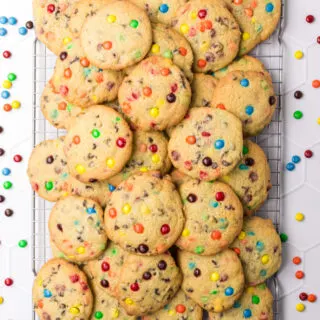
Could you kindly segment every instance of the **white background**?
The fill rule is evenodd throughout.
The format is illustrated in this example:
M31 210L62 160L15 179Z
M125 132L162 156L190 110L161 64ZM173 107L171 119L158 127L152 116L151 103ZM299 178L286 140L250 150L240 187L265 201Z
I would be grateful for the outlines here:
M316 123L320 114L320 89L312 89L311 80L320 79L320 45L315 42L320 33L320 0L286 0L286 17L284 39L286 48L285 59L285 89L286 93L284 109L284 145L283 168L293 155L300 155L302 160L293 172L285 171L283 184L284 190L282 197L284 208L282 218L282 231L288 234L290 240L284 246L283 266L279 275L281 287L281 320L307 319L312 320L320 319L320 301L313 304L306 302L306 311L302 313L295 312L295 306L299 301L298 296L300 292L315 293L320 297L320 168L320 125ZM7 100L0 98L0 124L4 129L4 133L0 134L0 146L6 150L6 155L0 158L0 194L6 196L6 201L0 205L0 296L4 296L4 302L0 307L0 320L31 320L31 289L33 278L31 263L31 191L26 174L27 161L32 147L32 73L34 33L29 31L27 36L18 35L18 27L23 26L26 21L32 19L31 0L0 0L0 16L15 16L18 20L17 26L5 26L8 30L8 35L0 38L0 85L10 71L16 73L18 77L10 91L12 97ZM19 100L22 104L21 108L7 113L2 110L2 105L13 100ZM302 100L293 99L293 92L298 88L305 93ZM295 120L291 114L298 109L304 112L304 117L300 120ZM291 261L297 254L304 260L301 266L295 266ZM299 268L307 274L303 280L297 280L294 275ZM10 190L3 190L2 183L6 180L12 181L14 187ZM305 22L306 14L313 14L317 20L311 25ZM312 159L303 158L303 152L310 148L315 153ZM302 50L306 56L301 60L296 60L293 53L297 50ZM17 246L20 239L26 239L30 245L23 250ZM297 222L294 215L298 212L303 212L306 218L304 222ZM14 154L22 154L24 161L16 164L12 159ZM10 177L3 177L1 171L5 166L12 170ZM3 284L6 277L11 277L15 284L9 288ZM2 57L3 50L11 50L12 58L7 60ZM9 218L4 215L5 208L14 209L14 215Z

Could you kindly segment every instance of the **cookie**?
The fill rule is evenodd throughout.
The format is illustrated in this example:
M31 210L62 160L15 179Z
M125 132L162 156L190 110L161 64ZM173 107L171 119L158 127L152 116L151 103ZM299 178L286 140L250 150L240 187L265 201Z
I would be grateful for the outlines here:
M211 313L209 316L211 320L239 320L246 319L273 320L273 298L272 294L265 284L260 284L259 286L246 288L241 298L234 304L233 308L225 312L219 313Z
M222 1L218 0L192 0L183 6L177 11L177 15L173 23L175 29L187 38L192 48L194 55L194 61L193 68L194 72L205 72L218 70L228 65L236 57L238 53L241 35L238 23Z
M119 282L119 277L120 271L124 262L124 259L127 254L124 250L113 242L109 241L106 251L101 256L94 260L88 261L87 267L94 279L92 281L95 286L107 296L108 295L115 296L117 287Z
M40 319L61 319L72 320L76 318L81 319L88 320L91 314L93 303L93 298L92 293L88 285L86 275L76 266L63 259L54 258L46 262L39 271L34 281L32 293L34 308Z
M114 1L97 11L95 15L88 17L83 26L80 37L82 46L89 60L98 67L103 69L120 70L126 67L137 63L143 59L148 53L152 43L152 30L150 21L145 11L128 1Z
M224 0L230 10L239 24L242 32L242 37L239 54L244 55L250 51L261 42L269 38L276 28L280 19L281 11L281 0L260 1L244 0L240 1Z
M191 83L192 96L191 107L211 107L211 103L213 95L213 93L218 82L219 81L212 76L201 73L195 73L193 79Z
M241 231L243 220L243 210L241 202L231 188L227 185L223 183L217 182L212 183L198 180L192 180L183 184L178 188L184 205L183 209L186 217L186 222L182 233L176 244L180 249L201 255L213 255L229 247Z
M232 171L242 157L243 140L242 135L242 126L240 120L230 113L224 110L203 107L199 108L191 108L188 114L182 122L173 129L169 142L169 156L174 166L182 172L192 177L208 181L216 179Z
M164 1L160 0L130 0L134 3L141 8L145 10L149 17L152 22L157 23L159 22L164 24L171 25L171 23L176 14L177 10L189 0L168 0Z
M110 239L127 251L142 255L154 255L162 253L168 250L175 242L181 233L185 221L180 197L173 184L167 176L162 179L150 174L139 174L131 177L127 180L121 183L112 194L107 204L105 211L105 225L106 231Z
M102 8L106 5L112 2L112 0L79 0L74 4L73 4L71 9L69 27L70 31L73 35L73 37L78 38L80 37L82 28L84 23L88 17L91 17L96 15L98 10Z
M83 183L79 181L70 175L68 183L69 189L69 194L75 196L80 196L85 198L90 199L98 203L102 207L104 208L111 194L115 188L115 186L106 181L99 181L91 183Z
M103 227L103 210L98 204L92 200L81 197L70 196L57 202L51 211L48 224L51 239L57 247L60 250L67 256L69 260L81 262L93 259L102 254L105 249L107 241L107 237Z
M123 113L129 118L136 128L144 131L157 130L164 130L177 124L182 120L188 109L191 99L191 89L189 83L181 70L173 64L172 60L157 56L153 56L146 59L133 69L129 75L124 80L120 87L118 95L119 102Z
M49 201L53 201L54 202L66 196L68 192L68 181L69 175L67 161L63 151L64 136L56 139L43 141L36 146L35 147L32 152L29 159L27 172L31 186L36 193L41 197Z
M219 79L220 79L225 76L229 73L235 71L252 71L261 72L265 74L265 75L269 77L270 82L272 82L272 80L271 76L267 71L263 63L258 59L254 57L248 55L244 55L244 56L236 58L230 65L217 71L213 74L214 78Z
M240 71L235 71L228 74L220 80L215 89L212 100L212 106L215 108L225 109L235 115L242 121L244 136L254 136L258 134L270 123L277 104L277 98L276 98L272 83L270 81L270 77L261 72L249 71L244 72Z
M33 0L33 12L35 29L37 38L48 47L48 49L54 53L54 54L59 55L61 51L65 49L72 40L72 35L69 29L70 17L72 5L78 0Z
M130 320L135 320L138 318L134 316L129 316L125 311L120 305L117 299L104 293L95 283L95 278L89 278L89 283L92 289L94 300L93 309L90 320L104 319L109 320L107 319Z
M281 254L281 240L271 220L258 217L246 217L244 220L243 228L238 237L232 245L233 250L238 254L241 261L242 262L247 284L251 286L256 285L265 281L277 272L280 268L282 259Z
M179 250L178 255L178 263L183 273L182 289L189 297L207 311L216 312L222 312L231 308L240 297L244 288L244 276L240 260L232 250L227 249L213 256L203 256L195 255L186 251Z
M178 188L183 184L189 182L187 181L196 180L194 179L193 179L189 176L176 169L174 169L170 174L171 179L175 186Z
M79 115L76 119L65 138L64 149L68 162L70 174L82 182L95 182L98 180L104 180L120 172L131 156L132 146L132 133L128 125L119 113L109 107L98 105L90 107L85 113Z
M133 149L131 157L127 163L122 171L117 175L109 179L109 182L113 185L117 186L123 181L127 180L131 176L136 173L142 172L157 171L163 175L169 171L171 167L171 162L168 155L168 148L167 150L168 140L162 132L153 132L133 131Z
M108 70L102 70L92 65L81 48L79 40L74 39L66 51L61 52L56 64L52 78L52 83L56 92L69 102L82 107L86 107L108 101L112 101L117 97L118 89L123 78L122 74L119 72Z
M172 59L173 63L177 66L182 70L189 81L192 81L193 77L192 69L193 61L193 53L190 45L188 41L181 35L176 31L169 26L161 24L153 24L153 43L150 51L148 56L162 56L165 58Z
M126 258L120 274L118 290L118 300L129 315L145 315L159 310L169 303L180 287L182 279L182 275L174 260L169 253L155 256L144 256L130 255Z
M82 111L82 108L67 102L58 92L57 93L52 85L50 80L46 85L42 93L40 103L41 110L45 118L55 127L59 129L68 129L74 118L76 116Z
M187 319L198 320L202 320L203 314L201 307L199 306L192 300L181 290L179 290L172 300L162 309L152 314L148 315L142 317L142 320L165 320L169 319L176 320Z
M243 150L243 158L234 170L227 175L219 178L224 182L231 186L232 188L238 196L243 205L245 213L249 215L258 210L267 198L268 197L268 193L272 186L271 183L271 178L270 169L267 158L263 150L255 143L249 140L245 140Z

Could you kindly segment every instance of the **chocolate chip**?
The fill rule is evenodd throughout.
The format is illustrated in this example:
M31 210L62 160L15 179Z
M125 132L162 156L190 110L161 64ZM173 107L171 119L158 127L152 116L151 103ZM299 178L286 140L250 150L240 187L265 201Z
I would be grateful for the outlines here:
M0 195L0 203L4 202L5 201L5 197L2 195Z
M12 216L14 212L13 211L12 209L5 209L5 216L10 217Z
M176 97L174 93L169 93L171 94L168 94L166 98L169 103L174 103L176 101Z
M54 162L54 158L51 154L50 156L48 156L46 160L47 164L52 164Z
M25 25L27 29L33 29L34 25L32 21L27 21Z
M152 276L150 272L144 272L143 277L144 280L150 280Z
M245 160L245 164L248 166L252 166L256 163L255 162L253 158L246 158Z
M276 100L277 99L273 96L270 96L269 99L269 104L271 105L275 104Z
M195 277L199 277L201 274L201 273L200 269L196 268L194 271L194 275Z
M303 93L299 90L298 90L294 92L294 97L297 99L301 99L303 97Z
M148 246L144 244L140 244L138 247L138 250L139 252L144 254L148 252L149 250Z
M98 181L97 179L92 178L90 179L89 180L90 183L94 183Z
M60 55L60 59L61 61L65 60L68 56L68 53L66 52L61 52Z
M197 196L195 194L191 193L187 196L187 200L191 203L193 203L197 201Z
M108 288L109 287L109 283L106 279L102 279L100 282L101 286L105 288Z
M165 270L167 268L167 264L164 260L160 260L158 264L158 268L161 270Z
M58 231L59 229L62 233L63 232L63 228L61 224L57 224Z
M205 157L202 161L203 165L207 167L212 165L212 159L209 157Z

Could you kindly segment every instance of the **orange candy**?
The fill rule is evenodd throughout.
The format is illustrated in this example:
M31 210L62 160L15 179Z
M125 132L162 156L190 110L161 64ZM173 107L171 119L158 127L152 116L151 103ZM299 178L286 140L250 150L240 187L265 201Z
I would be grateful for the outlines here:
M103 47L105 50L109 50L112 49L112 42L111 41L107 41L103 43Z
M168 68L164 68L161 70L161 74L164 76L168 76L170 74L170 70Z
M221 239L221 232L219 231L212 231L211 236L211 237L213 240L217 240Z
M182 56L186 56L187 52L187 49L183 48L185 47L181 47L179 48L179 52Z
M73 143L75 144L79 144L80 142L80 137L78 136L74 136L73 139Z
M80 64L84 67L88 67L90 64L89 60L85 57L80 59Z
M191 144L191 145L196 143L196 139L195 136L189 136L186 138L186 142L189 144Z
M222 110L225 110L226 109L224 105L223 104L219 104L215 107Z
M204 22L205 27L207 30L211 30L213 25L212 26L212 21L208 20L207 20L205 21Z
M12 110L12 106L10 104L6 104L3 106L3 110L7 112L11 111Z
M252 17L253 15L253 10L248 8L249 9L245 9L245 13L248 17Z
M312 294L309 294L308 297L308 301L312 303L316 301L317 299L316 295Z
M175 309L176 309L176 312L179 313L184 313L186 311L186 307L184 305L180 304L178 304Z
M312 83L312 87L315 88L319 88L320 86L320 80L313 80Z
M152 92L152 89L149 87L145 87L144 86L143 91L144 96L148 96L147 97L151 96Z
M301 262L302 261L301 258L296 256L297 257L294 257L292 261L293 261L294 264L299 265Z
M108 214L109 212L109 216L112 218L115 218L117 215L117 210L114 208L110 208Z
M297 279L301 279L304 278L304 272L300 270L296 272L295 275Z
M197 64L199 68L204 68L206 65L207 64L205 60L203 59L199 59L197 63Z
M131 105L129 103L125 102L124 102L122 106L122 109L123 113L128 114L131 112Z
M67 106L67 103L65 102L60 102L58 105L58 110L66 110Z
M238 248L233 248L234 252L238 255L240 255L240 249Z
M64 70L64 77L68 79L70 79L72 76L72 72L70 68L68 68Z
M95 79L97 83L102 83L104 81L104 77L102 72L101 74L100 72L96 74Z
M139 234L143 233L144 232L144 228L142 224L138 223L133 226L135 232Z
M241 5L243 2L243 0L233 0L233 3L236 5Z

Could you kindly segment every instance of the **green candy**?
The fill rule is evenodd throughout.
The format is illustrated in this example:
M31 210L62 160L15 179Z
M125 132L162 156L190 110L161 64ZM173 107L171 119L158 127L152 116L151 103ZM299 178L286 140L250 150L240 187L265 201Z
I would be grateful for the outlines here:
M100 131L96 129L93 129L92 132L91 131L93 137L96 138L100 137Z
M12 187L12 183L9 181L5 181L3 184L4 189L8 190L9 189Z
M254 295L253 297L252 295L252 303L255 304L259 304L260 302L260 298L258 296Z
M139 22L136 20L131 20L130 22L130 26L135 29L139 26Z
M195 253L200 254L204 252L204 247L202 246L197 246L195 249Z
M243 146L243 152L242 150L243 154L244 155L248 154L249 150L247 146Z
M7 79L8 77L8 80L12 82L12 81L16 80L17 77L16 74L12 73L9 73Z
M48 191L52 190L54 185L53 186L53 182L51 181L47 181L45 184L45 189Z
M28 244L29 243L25 240L21 240L18 242L18 246L21 248L25 248Z
M167 58L172 59L173 57L172 51L170 50L166 50L163 54L164 57Z
M298 110L296 111L295 111L293 115L295 119L299 120L300 119L303 117L303 113L299 110Z
M286 242L288 239L288 238L287 234L283 233L281 233L280 236L280 238L282 242Z
M95 316L94 314L95 319L102 319L103 317L103 313L99 311L95 312Z

